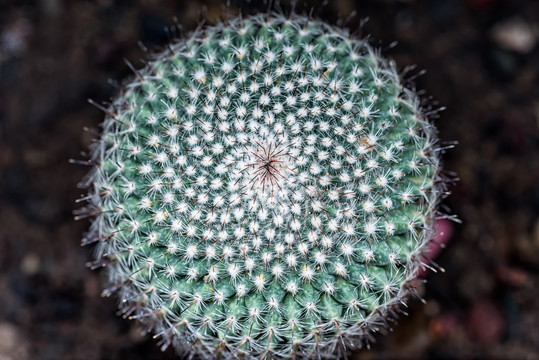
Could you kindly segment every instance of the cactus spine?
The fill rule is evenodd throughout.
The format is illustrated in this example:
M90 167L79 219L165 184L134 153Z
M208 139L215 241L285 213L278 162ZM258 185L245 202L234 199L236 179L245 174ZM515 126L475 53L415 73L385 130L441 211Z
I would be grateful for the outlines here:
M291 19L275 15L237 19L196 32L153 59L108 107L100 139L93 148L91 161L96 164L86 182L90 189L85 214L95 216L84 243L97 243L96 267L107 266L109 288L104 293L118 292L125 315L145 322L165 346L172 344L178 351L206 358L301 358L335 356L371 340L373 328L382 328L408 296L421 263L421 251L431 237L440 180L435 131L422 112L417 95L402 85L393 63L380 57L365 41L351 38L345 31L298 15Z

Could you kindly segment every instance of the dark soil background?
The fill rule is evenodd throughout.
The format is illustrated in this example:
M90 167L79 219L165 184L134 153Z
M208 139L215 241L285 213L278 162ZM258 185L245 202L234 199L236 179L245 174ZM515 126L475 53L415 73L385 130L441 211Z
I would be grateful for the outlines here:
M436 120L442 140L458 140L459 145L445 154L446 168L458 172L460 181L444 204L464 222L443 224L452 235L449 245L436 259L447 271L430 275L421 293L428 301L427 306L413 300L407 317L403 317L389 336L379 336L372 350L355 353L353 359L539 359L539 156L539 0L447 0L365 1L339 0L326 4L298 1L295 8L334 23L357 11L346 25L355 30L362 19L369 18L362 31L402 68L416 64L409 76L428 70L414 82L446 108ZM79 241L89 221L73 221L74 200L83 193L75 186L89 169L68 163L68 158L79 158L93 138L82 127L96 128L104 115L85 100L108 101L117 91L115 84L132 76L123 57L140 67L146 55L137 44L139 40L151 51L159 49L179 32L167 30L176 22L189 32L205 17L214 22L225 13L221 1L35 0L0 1L0 360L51 359L175 359L174 351L160 352L150 336L142 336L140 326L116 315L116 299L101 298L100 274L84 267L91 257L91 248L80 248ZM268 7L245 1L230 1L231 13L252 13ZM289 13L288 1L280 1L284 12Z

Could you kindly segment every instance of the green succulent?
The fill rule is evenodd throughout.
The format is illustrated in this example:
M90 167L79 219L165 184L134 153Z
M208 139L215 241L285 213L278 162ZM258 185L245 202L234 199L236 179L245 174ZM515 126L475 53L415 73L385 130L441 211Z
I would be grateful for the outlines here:
M372 332L384 327L407 298L422 262L421 252L432 237L440 180L435 131L421 108L417 95L402 84L393 62L382 58L366 41L353 38L345 31L302 16L262 15L236 19L195 32L151 60L107 109L101 136L92 150L91 162L95 164L85 184L90 188L84 213L95 217L83 243L97 243L95 267L106 266L109 287L104 294L118 292L125 315L143 321L165 347L172 344L179 352L207 358L284 358L337 357L372 340Z

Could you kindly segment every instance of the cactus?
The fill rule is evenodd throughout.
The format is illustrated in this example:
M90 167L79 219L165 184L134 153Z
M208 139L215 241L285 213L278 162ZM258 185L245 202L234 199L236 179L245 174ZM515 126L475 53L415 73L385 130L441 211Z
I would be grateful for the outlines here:
M410 294L422 264L422 250L431 239L441 183L436 134L414 92L403 85L393 62L383 58L364 40L354 39L345 31L303 16L261 15L234 19L196 32L169 47L140 70L133 70L137 76L107 108L101 136L91 151L92 170L85 183L90 188L82 214L94 218L82 244L97 243L94 268L107 266L108 287L104 294L119 293L124 316L144 322L165 347L172 344L180 353L203 358L334 358L372 341L372 333L388 326Z

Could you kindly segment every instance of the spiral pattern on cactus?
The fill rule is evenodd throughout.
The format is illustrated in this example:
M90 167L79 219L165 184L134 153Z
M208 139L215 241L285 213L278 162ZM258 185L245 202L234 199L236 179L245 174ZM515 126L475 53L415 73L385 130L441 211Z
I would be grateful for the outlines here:
M83 244L98 243L94 267L107 266L109 288L104 293L119 292L125 316L143 321L166 346L172 344L181 352L212 358L300 358L332 356L371 340L373 330L384 326L410 293L410 281L417 277L423 246L430 240L438 197L439 168L435 131L422 112L416 93L403 86L393 63L384 59L364 40L355 39L343 30L297 15L292 19L276 15L262 15L233 20L195 32L151 60L108 108L101 135L92 152L94 167L86 182L89 187L87 214L96 215Z

